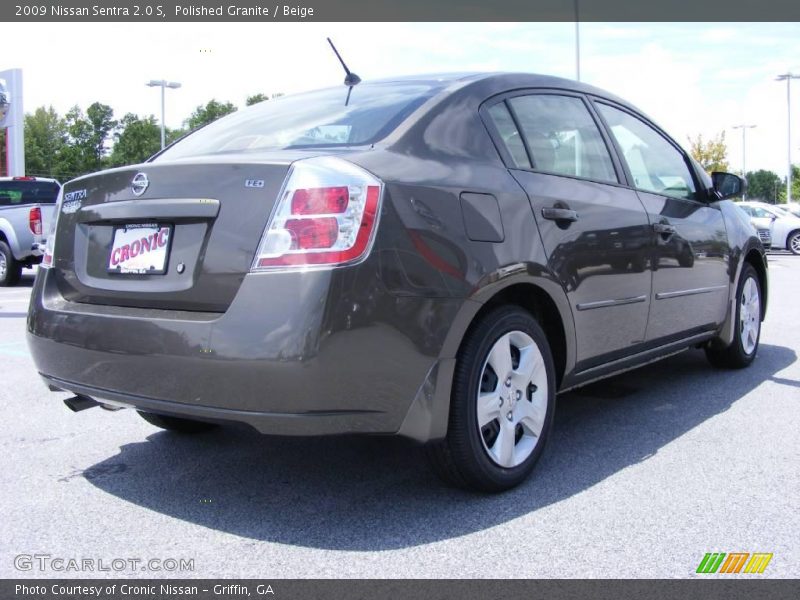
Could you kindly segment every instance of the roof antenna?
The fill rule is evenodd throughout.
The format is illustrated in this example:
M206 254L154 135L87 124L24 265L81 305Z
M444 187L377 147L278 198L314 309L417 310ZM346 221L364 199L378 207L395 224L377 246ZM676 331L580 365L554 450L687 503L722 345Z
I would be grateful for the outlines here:
M346 99L345 106L349 104L350 95L354 86L361 82L361 78L356 74L351 72L347 66L333 43L328 36L327 40L341 64L346 74L343 84L348 86L348 93Z

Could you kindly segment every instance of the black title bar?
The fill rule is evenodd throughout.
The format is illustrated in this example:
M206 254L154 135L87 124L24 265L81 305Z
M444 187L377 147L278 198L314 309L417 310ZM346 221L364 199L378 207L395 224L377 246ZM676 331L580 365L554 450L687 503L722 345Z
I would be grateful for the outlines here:
M531 21L646 22L777 22L800 21L800 0L627 0L296 0L290 3L281 3L274 0L63 0L59 1L3 0L0 4L0 21L37 22L115 22L261 22L300 21L345 22L407 21L432 22Z
M4 600L171 600L177 598L188 600L205 600L218 599L241 600L245 598L269 600L374 600L378 599L483 600L491 597L506 600L661 600L666 599L701 600L793 600L800 596L800 582L793 580L737 579L716 578L685 580L283 580L139 579L50 579L0 580L0 597Z

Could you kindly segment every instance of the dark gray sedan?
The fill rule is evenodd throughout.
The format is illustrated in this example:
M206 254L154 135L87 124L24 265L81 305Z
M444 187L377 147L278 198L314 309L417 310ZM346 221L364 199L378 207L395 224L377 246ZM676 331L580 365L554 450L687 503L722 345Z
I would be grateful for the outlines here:
M427 443L434 467L450 482L473 489L500 491L520 483L535 466L552 426L556 393L700 345L716 367L745 367L755 358L767 297L767 266L762 245L746 217L727 198L741 193L741 179L721 172L709 177L666 133L631 105L596 88L557 78L520 74L458 74L368 82L280 98L234 113L185 137L143 164L101 172L67 182L33 293L27 327L34 362L51 389L75 393L66 403L76 410L99 405L136 408L151 424L191 433L228 421L243 422L264 433L288 435L392 434Z

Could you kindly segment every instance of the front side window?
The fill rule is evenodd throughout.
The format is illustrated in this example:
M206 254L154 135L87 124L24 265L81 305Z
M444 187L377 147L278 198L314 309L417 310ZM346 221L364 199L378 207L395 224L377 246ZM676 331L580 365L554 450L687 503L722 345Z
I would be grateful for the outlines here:
M598 104L599 110L607 122L628 166L635 187L642 190L679 198L696 199L696 187L688 166L682 153L657 131L641 120L626 112L605 104Z
M533 168L542 171L605 182L618 182L609 151L595 122L581 98L548 94L535 94L515 97L509 100L533 159Z

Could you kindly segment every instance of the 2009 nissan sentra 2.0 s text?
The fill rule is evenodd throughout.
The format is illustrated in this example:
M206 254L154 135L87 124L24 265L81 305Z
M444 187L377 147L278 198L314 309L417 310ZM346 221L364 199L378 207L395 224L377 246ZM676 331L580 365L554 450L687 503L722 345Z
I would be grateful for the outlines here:
M763 248L747 217L728 198L741 193L742 180L724 172L707 175L668 135L630 104L593 87L557 78L518 74L457 74L367 82L279 98L239 111L192 133L143 164L96 173L66 183L63 194L81 201L61 204L33 292L27 329L34 362L50 388L74 393L68 403L75 410L100 404L133 407L148 421L166 429L194 432L228 421L243 422L264 433L288 435L396 434L427 444L432 464L450 483L494 492L517 485L535 467L552 426L556 393L694 346L703 346L715 367L746 367L756 356L767 296L767 267Z

